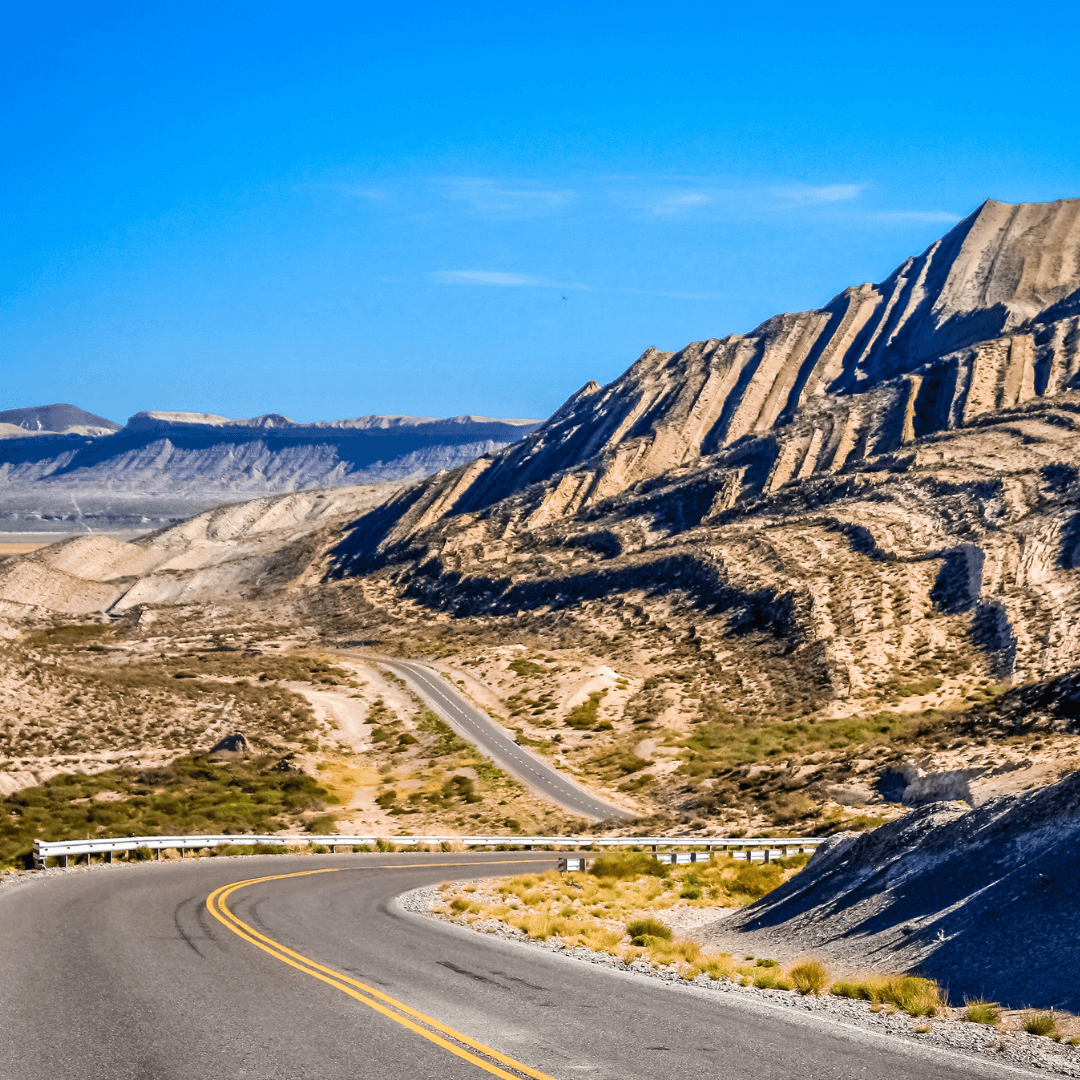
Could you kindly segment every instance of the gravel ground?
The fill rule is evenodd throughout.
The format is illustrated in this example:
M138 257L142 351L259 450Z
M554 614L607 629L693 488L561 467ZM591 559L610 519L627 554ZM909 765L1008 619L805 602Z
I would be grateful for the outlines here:
M496 919L478 920L466 925L465 921L437 914L432 910L441 900L439 888L434 885L403 894L396 899L403 909L565 956L574 961L590 963L673 984L691 985L717 993L742 995L773 1006L789 1008L850 1024L881 1034L895 1036L957 1052L972 1054L1021 1068L1080 1078L1080 1048L1022 1032L1004 1031L951 1018L916 1018L894 1011L871 1012L869 1002L832 997L805 997L793 991L765 990L742 986L730 979L712 980L702 974L691 980L684 979L673 966L655 968L645 960L628 964L612 955L577 945L567 945L558 938L538 941Z

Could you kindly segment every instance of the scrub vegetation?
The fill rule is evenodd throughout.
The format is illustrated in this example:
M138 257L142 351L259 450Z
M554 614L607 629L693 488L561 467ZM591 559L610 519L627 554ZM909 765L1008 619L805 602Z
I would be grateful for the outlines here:
M220 763L201 757L184 757L162 767L146 769L120 768L91 776L67 774L0 799L0 867L29 866L34 839L60 840L101 836L143 836L212 833L274 832L316 825L334 796L308 775L272 770L273 758Z
M1068 1038L1077 1026L1075 1018L1052 1012L1006 1012L994 1003L973 1000L960 1008L950 1008L945 991L933 980L910 974L877 974L867 977L835 978L824 964L811 956L786 965L771 958L705 952L699 943L679 934L680 914L688 909L749 904L800 870L807 857L788 858L768 865L747 864L724 856L705 862L670 867L645 851L599 855L588 872L528 874L504 880L443 884L435 913L485 931L500 922L535 940L558 939L568 947L578 946L616 956L628 964L644 963L689 979L730 980L744 987L817 996L827 995L866 1002L872 1011L900 1012L921 1020L917 1031L927 1032L926 1019L956 1019L1078 1043L1080 1038Z

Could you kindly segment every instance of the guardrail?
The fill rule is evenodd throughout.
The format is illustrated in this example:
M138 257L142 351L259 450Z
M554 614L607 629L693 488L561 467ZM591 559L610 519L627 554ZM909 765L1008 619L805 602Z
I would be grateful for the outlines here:
M732 851L735 857L750 859L757 853L765 863L790 851L814 850L825 838L630 837L554 836L355 836L337 835L220 834L205 835L121 837L60 841L34 840L33 858L36 868L43 868L48 858L57 858L67 868L71 857L102 855L110 863L115 853L149 849L160 859L162 851L169 849L185 852L222 846L325 846L334 851L339 847L368 846L381 842L405 847L427 845L460 844L466 847L496 847L533 849L537 847L642 847L656 852L663 847L695 847L710 852L717 849ZM673 853L663 853L663 861L692 862L695 852Z

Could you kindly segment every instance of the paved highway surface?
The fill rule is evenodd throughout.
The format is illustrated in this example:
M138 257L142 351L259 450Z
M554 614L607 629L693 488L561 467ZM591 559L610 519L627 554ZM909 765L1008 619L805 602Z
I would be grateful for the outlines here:
M632 820L634 816L624 809L603 801L579 786L538 757L517 744L506 732L504 727L475 706L436 671L414 661L380 661L383 665L403 679L460 734L503 768L542 796L581 816L601 820L613 818Z
M549 853L415 855L275 856L112 867L13 886L0 892L0 1077L11 1080L474 1080L487 1076L606 1080L793 1080L955 1080L1033 1075L868 1033L750 1000L617 973L407 913L392 902L404 890L444 880L546 869L554 862Z

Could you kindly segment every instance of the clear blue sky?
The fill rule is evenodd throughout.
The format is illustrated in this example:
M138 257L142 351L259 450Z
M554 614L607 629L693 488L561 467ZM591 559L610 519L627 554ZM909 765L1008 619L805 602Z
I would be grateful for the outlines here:
M989 196L1013 202L1080 196L1080 17L1075 3L850 3L596 2L402 3L62 2L3 5L0 207L4 256L0 279L0 409L66 400L120 421L138 409L185 409L247 417L274 410L304 421L374 413L545 416L587 379L612 380L650 344L673 350L692 340L748 330L773 313L821 305L846 285L881 278Z

